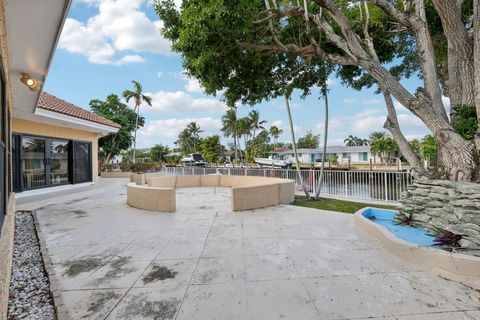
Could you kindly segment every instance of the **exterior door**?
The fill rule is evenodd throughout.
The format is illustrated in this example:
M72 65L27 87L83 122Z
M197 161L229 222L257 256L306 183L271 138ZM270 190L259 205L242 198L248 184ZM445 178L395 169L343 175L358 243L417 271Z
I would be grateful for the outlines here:
M70 183L69 174L69 154L70 144L68 140L47 139L47 143L48 147L46 166L47 180L47 185L52 186L66 184Z
M86 142L74 141L73 144L73 183L77 183L88 182L92 181L91 154L91 144Z
M45 154L46 148L46 139L44 138L23 136L21 144L21 177L22 189L25 190L47 187L47 171L46 166L47 162Z

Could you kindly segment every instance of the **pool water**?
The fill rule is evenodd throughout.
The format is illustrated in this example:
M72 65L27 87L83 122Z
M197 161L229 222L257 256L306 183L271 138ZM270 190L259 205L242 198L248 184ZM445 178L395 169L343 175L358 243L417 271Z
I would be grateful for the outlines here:
M394 219L395 213L391 211L387 210L369 208L362 212L363 216L378 224L383 226L386 228L396 236L401 239L412 243L424 246L430 246L435 245L433 241L435 237L431 235L431 231L424 228L406 226L402 225L398 225L394 223ZM370 218L375 217L375 220Z

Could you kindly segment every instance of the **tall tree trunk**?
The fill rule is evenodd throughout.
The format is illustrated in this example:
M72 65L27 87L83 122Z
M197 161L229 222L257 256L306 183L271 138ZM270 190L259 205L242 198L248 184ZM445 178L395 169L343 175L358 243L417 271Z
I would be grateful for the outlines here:
M477 115L477 118L480 124L480 1L476 0L474 2L473 27L473 32L474 54L474 62L475 86L475 103ZM480 125L476 133L475 138L475 142L477 153L480 149Z
M328 138L328 134L329 112L329 105L328 103L327 84L325 79L323 86L324 86L323 90L324 102L325 113L324 126L324 131L323 152L321 166L320 174L318 183L318 187L316 192L315 199L318 200L320 195L323 184L324 178L325 157L326 153Z
M133 157L133 163L136 163L136 139L138 124L139 115L139 111L140 105L137 105L137 110L135 126L134 136L134 140Z
M285 103L288 114L289 124L291 132L292 142L296 164L296 170L303 190L307 199L310 199L310 195L307 189L302 176L300 168L300 161L299 163L297 148L293 122L289 103L289 97L285 95Z
M384 128L388 130L392 135L394 139L397 143L399 147L401 153L409 163L412 169L413 173L416 177L423 176L427 177L428 175L425 169L421 163L419 157L415 153L412 148L410 144L407 140L403 134L400 129L396 112L391 96L386 90L382 90L388 111L388 115L386 120L384 124Z

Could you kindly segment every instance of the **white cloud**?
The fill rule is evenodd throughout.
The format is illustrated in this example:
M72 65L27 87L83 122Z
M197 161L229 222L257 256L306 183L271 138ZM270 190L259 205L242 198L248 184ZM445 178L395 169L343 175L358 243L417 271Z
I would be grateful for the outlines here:
M331 86L337 84L337 81L334 79L329 78L328 80L327 78L327 86Z
M364 105L365 104L368 105L376 104L380 104L384 101L383 100L377 99L366 99L362 101Z
M143 128L139 129L138 134L138 143L140 147L148 147L160 143L172 145L176 139L180 131L184 129L189 122L196 122L203 131L200 135L205 136L216 134L221 134L220 130L222 126L221 120L210 117L203 117L201 118L174 118L148 121Z
M59 48L78 54L86 56L91 63L120 65L121 64L145 62L140 55L132 55L124 52L148 52L166 55L171 55L170 43L161 36L160 29L163 23L159 20L151 21L141 9L142 0L83 0L84 3L98 7L98 14L88 19L86 23L70 18L66 20L59 43Z
M340 118L336 117L329 119L328 127L328 131L330 132L337 131L337 130L342 128L344 123ZM324 122L318 122L315 126L315 132L321 134L325 133L324 132Z
M160 71L161 72L157 72L157 77L160 78L164 75L164 73Z
M227 110L226 104L218 100L209 98L194 98L188 93L181 91L171 92L163 91L159 91L154 93L145 93L152 98L152 110L157 112L166 113L171 113L206 112L210 113L219 112L223 112Z
M269 128L273 126L275 126L285 131L284 126L284 122L281 120L276 120L271 122L270 123Z
M355 98L345 98L347 99L343 99L343 102L346 104L352 104L356 102L358 100Z
M198 80L195 78L187 78L186 80L187 82L185 86L185 88L188 92L195 93L203 93L204 91Z

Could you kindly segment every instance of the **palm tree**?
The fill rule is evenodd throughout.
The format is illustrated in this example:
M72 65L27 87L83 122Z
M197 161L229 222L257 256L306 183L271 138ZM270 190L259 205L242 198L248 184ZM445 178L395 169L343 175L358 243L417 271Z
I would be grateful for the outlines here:
M386 132L378 131L373 131L369 136L369 143L371 147L371 151L374 157L374 163L376 163L376 157L377 155L381 156L381 153L384 147L382 147L383 143L384 142L376 142L382 140L387 136Z
M165 155L169 153L169 149L168 146L165 146L161 144L156 144L150 151L150 156L152 159L153 160L158 162L163 161L164 161L165 157Z
M294 130L294 126L292 118L291 113L289 102L289 98L286 94L285 97L285 103L288 114L290 130L291 132L292 143L296 164L296 168L299 179L302 186L302 188L308 200L309 198L310 200L310 195L307 189L302 176L300 168L300 164L298 156L297 148Z
M247 142L248 138L251 134L251 123L249 118L247 117L243 117L239 119L238 119L236 124L238 137L243 136L245 152L245 159L242 159L243 160L241 161L246 160L247 156L248 156L247 151ZM238 142L239 147L240 146L240 142ZM242 154L241 153L241 158L242 158ZM241 151L241 146L240 149Z
M277 143L277 141L279 137L283 132L284 131L276 126L271 126L269 130L270 135L273 137L274 141L274 148L276 147Z
M226 114L222 116L222 122L223 128L222 126L221 130L227 138L231 136L233 137L234 143L235 156L235 160L238 160L238 149L237 145L238 131L238 121L237 117L236 110L235 108L230 108L226 113Z
M191 122L187 125L186 129L190 136L192 140L193 144L193 151L195 154L196 150L197 143L200 138L199 134L204 131L200 129L200 126L195 122Z
M252 110L248 115L248 120L249 118L251 128L253 133L253 139L255 139L257 130L264 130L265 128L263 125L268 122L265 120L260 120L259 113L257 110Z
M328 118L329 108L327 90L327 81L325 77L324 79L322 91L322 92L324 99L325 116L324 125L324 133L323 152L322 157L321 168L318 185L318 188L316 192L315 199L318 200L320 195L321 189L323 185L324 175L325 158L327 145L328 133Z
M387 135L387 133L386 132L378 131L374 131L369 135L369 139L371 143L372 142L378 139L382 139L386 137Z
M134 87L134 91L128 90L123 91L123 97L125 98L127 103L133 98L135 103L135 109L137 113L136 118L134 134L134 138L133 159L133 163L137 162L136 161L136 135L138 127L138 122L140 106L142 102L144 102L151 106L151 97L143 94L142 86L139 82L132 80L133 85Z
M348 146L355 146L356 144L356 140L357 138L352 135L349 135L344 141L345 145Z

